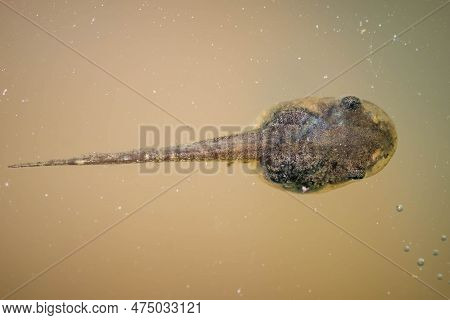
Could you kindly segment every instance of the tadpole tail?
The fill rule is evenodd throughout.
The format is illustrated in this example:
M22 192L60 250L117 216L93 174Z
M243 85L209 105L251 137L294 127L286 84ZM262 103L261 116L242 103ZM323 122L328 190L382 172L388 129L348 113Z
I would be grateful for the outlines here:
M96 165L115 164L138 163L140 162L141 154L140 150L132 150L134 151L115 153L94 153L77 157L66 159L51 159L53 160L35 162L21 163L8 166L10 168L42 167L47 166L55 166L78 165Z
M259 131L256 130L234 135L221 137L208 140L197 142L191 144L157 149L146 148L134 150L126 152L110 153L95 153L67 159L57 159L45 161L22 163L10 165L9 168L16 168L75 165L77 166L88 165L127 164L134 163L157 162L172 161L195 161L218 160L251 160L257 158L258 151Z

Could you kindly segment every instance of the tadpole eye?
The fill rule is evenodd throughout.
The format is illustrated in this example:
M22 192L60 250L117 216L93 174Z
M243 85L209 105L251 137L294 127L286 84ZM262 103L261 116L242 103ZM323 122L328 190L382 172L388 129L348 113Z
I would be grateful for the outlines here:
M341 99L341 106L349 110L354 110L358 109L361 105L361 103L360 99L354 96L347 96Z

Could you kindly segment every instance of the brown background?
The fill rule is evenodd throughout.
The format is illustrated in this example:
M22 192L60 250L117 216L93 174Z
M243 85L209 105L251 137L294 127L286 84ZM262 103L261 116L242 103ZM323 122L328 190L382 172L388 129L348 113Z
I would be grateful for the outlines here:
M303 97L377 46L440 5L442 1L333 1L179 1L7 1L15 8L195 128L225 124L246 125L252 123L260 111L278 102ZM331 298L420 299L443 298L280 191L270 186L257 176L245 174L238 164L231 175L224 163L216 175L196 174L10 298L21 299L209 299L327 299ZM185 176L180 173L141 175L138 166L68 167L13 170L6 167L11 163L72 156L94 151L122 151L138 146L139 125L178 125L176 121L2 5L0 6L0 297L6 294L135 208ZM319 96L357 95L382 106L395 122L399 136L399 149L388 166L379 175L328 193L297 196L448 297L450 293L450 241L441 242L441 234L450 236L449 187L449 42L450 7L448 6L318 93ZM419 256L427 261L422 271L415 265ZM404 212L396 213L395 205L404 204ZM404 244L411 243L411 252L403 253ZM433 257L432 249L440 249L440 256ZM438 271L445 277L437 281Z

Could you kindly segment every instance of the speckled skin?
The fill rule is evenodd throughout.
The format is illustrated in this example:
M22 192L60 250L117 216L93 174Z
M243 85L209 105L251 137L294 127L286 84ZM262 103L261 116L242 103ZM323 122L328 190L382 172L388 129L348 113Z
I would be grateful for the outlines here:
M269 180L293 191L308 192L320 190L327 187L337 186L349 181L360 179L378 172L392 156L396 148L396 135L394 127L387 115L378 108L368 102L363 102L355 97L346 97L342 99L327 98L314 100L314 108L306 108L302 106L302 100L281 104L262 125L261 129L264 135L271 136L270 148L262 153L260 160L265 177Z
M269 181L289 190L299 192L310 192L332 188L350 181L370 176L381 170L387 163L395 151L397 138L393 123L381 109L368 101L362 101L355 97L350 96L342 98L308 98L281 103L266 113L259 128L239 134L202 141L188 145L157 149L144 149L121 153L97 153L78 158L12 165L13 168L42 166L115 164L174 161L234 160L257 161L261 167L263 176Z

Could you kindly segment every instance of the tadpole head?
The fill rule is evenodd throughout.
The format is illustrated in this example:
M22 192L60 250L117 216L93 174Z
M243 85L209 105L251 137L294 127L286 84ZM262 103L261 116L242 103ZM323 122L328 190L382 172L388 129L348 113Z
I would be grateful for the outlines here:
M369 101L360 99L354 96L346 96L336 101L336 106L329 109L334 111L329 113L329 131L332 138L321 143L329 143L333 145L339 166L342 170L340 174L341 177L335 180L358 180L375 174L383 169L389 161L396 150L397 142L397 136L394 124L390 118L380 107Z
M383 110L383 109L371 102L365 100L361 100L362 105L363 115L372 121L372 126L368 126L367 131L372 134L373 137L372 144L377 147L372 152L368 165L366 177L372 176L382 170L387 164L395 152L397 147L397 133L393 121Z
M309 98L288 102L278 107L269 119L264 123L263 132L271 133L275 143L267 143L271 147L263 150L260 162L264 170L264 175L267 180L293 191L304 192L313 192L321 190L327 190L344 185L348 182L365 178L375 174L383 169L392 157L396 149L397 143L397 136L393 122L381 108L370 102L354 96L346 96L342 98ZM289 133L289 139L284 139L285 133Z

